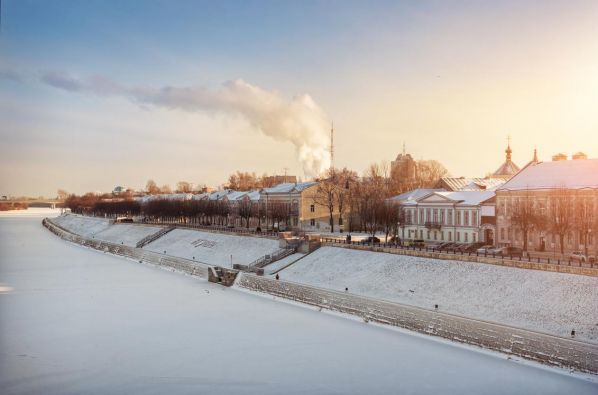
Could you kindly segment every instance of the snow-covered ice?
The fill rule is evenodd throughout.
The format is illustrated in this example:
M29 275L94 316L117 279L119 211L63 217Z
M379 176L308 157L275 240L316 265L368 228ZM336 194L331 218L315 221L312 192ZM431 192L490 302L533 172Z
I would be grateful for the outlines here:
M207 393L230 394L412 394L597 394L598 386L594 380L530 363L518 363L504 356L369 324L209 283L205 281L105 254L65 242L43 228L39 218L0 218L0 283L5 291L0 294L0 386L2 394L187 394Z
M279 273L282 279L338 290L349 288L349 292L431 309L437 304L442 311L568 337L574 328L577 338L597 343L598 336L598 278L585 276L497 266L485 264L414 257L374 252L360 251L334 247L323 247Z
M115 224L93 235L92 238L103 240L114 243L135 247L137 243L144 238L161 230L162 228L157 226L141 225L134 225L124 223L126 224Z

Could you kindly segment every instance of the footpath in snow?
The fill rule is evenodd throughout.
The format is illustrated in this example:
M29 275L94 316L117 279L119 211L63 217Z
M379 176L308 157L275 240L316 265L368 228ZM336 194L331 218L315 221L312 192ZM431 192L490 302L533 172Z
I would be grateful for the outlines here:
M323 247L280 272L281 279L342 291L347 287L351 293L432 309L437 303L441 311L483 320L491 321L566 337L575 329L577 339L598 343L598 278L567 274L513 268L467 262L440 260L330 247Z

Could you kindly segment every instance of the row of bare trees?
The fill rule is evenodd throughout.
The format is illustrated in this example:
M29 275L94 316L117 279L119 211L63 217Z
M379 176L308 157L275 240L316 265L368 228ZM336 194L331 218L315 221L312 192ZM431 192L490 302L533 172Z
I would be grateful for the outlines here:
M150 221L190 223L194 224L226 226L239 224L248 228L253 223L257 228L263 225L267 228L276 225L290 225L291 213L291 204L283 202L256 202L246 199L234 204L223 200L179 200L157 199L142 203L132 199L126 200L112 201L100 200L95 194L87 194L82 196L71 195L66 201L66 205L73 213L107 217L132 216L142 216Z
M335 213L340 218L347 218L349 231L360 231L369 233L373 235L382 230L387 240L389 235L396 235L399 216L399 206L389 199L394 193L391 181L383 166L373 164L367 170L362 178L358 178L356 173L346 168L340 169L331 169L327 171L323 179L320 179L312 198L314 204L324 208L328 215L332 233L334 229L334 219Z
M577 233L579 242L584 245L586 255L592 232L598 235L598 203L595 196L584 191L577 191L563 188L559 188L548 193L545 198L539 198L537 194L526 191L512 202L510 209L505 206L499 206L499 210L505 210L505 214L509 216L514 227L521 232L524 250L527 251L529 237L532 232L546 232L558 237L559 241L560 252L564 254L565 238L573 232Z

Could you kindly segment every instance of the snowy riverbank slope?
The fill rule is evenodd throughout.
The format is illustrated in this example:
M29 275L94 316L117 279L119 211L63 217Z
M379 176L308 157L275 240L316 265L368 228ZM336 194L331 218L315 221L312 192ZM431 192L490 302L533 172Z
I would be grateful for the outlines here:
M194 259L204 263L226 267L231 267L231 254L233 263L240 264L248 264L265 255L270 254L278 249L278 241L273 239L205 232L183 229L175 229L159 239L147 245L144 249L161 253L166 250L166 254L189 259Z
M360 251L331 247L323 247L279 273L282 279L343 291L347 286L351 293L432 309L436 303L441 311L515 326L562 336L569 336L572 329L576 330L577 338L598 344L598 278L457 261L438 260L381 253Z
M145 246L144 249L169 255L191 259L208 264L226 267L231 267L231 254L233 263L247 264L266 255L272 253L278 249L278 241L273 239L206 232L188 229L175 229L157 240ZM106 219L68 214L52 219L53 222L74 233L83 236L131 246L135 246L143 238L160 230L160 226L155 226L132 224L112 224Z
M138 242L147 236L155 233L162 228L158 226L123 224L111 224L108 219L93 217L88 217L71 214L66 214L52 219L53 222L74 233L86 237L93 238L119 244L135 247Z

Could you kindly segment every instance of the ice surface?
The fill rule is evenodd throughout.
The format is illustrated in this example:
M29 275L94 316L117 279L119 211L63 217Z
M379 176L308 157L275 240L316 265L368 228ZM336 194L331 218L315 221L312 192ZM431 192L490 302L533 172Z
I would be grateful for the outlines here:
M432 259L331 247L323 247L279 273L282 279L343 291L346 287L353 293L431 309L437 304L442 311L568 337L574 328L577 338L598 343L598 278L585 276L506 267L484 264Z
M77 246L61 240L41 226L39 218L0 218L0 278L5 290L0 296L0 386L2 394L237 394L534 394L597 394L596 382L532 364L517 363L499 354L482 352L425 337L388 329L239 291Z

